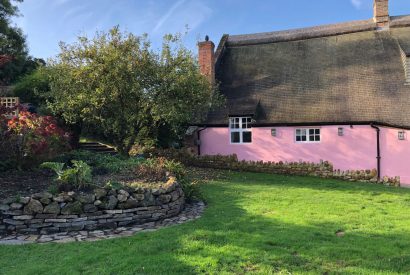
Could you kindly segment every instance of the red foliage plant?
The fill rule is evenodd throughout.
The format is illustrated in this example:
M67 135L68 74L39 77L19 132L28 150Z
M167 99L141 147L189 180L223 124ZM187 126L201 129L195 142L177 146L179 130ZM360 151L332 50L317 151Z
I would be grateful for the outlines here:
M2 156L15 161L18 168L26 167L51 158L68 149L70 135L59 127L55 119L49 116L40 116L24 110L18 111L17 116L9 117L11 109L0 108L0 148L1 152L6 152L7 156Z

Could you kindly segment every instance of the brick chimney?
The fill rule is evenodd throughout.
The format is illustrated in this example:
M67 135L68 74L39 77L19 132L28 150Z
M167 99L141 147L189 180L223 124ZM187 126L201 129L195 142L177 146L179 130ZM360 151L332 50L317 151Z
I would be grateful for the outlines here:
M198 43L198 60L201 74L202 74L207 77L211 84L215 84L215 61L214 50L215 46L213 42L209 40L209 36L205 36L205 41L201 42Z
M373 18L379 28L389 27L389 23L390 19L389 14L389 5L388 0L374 0L374 18Z

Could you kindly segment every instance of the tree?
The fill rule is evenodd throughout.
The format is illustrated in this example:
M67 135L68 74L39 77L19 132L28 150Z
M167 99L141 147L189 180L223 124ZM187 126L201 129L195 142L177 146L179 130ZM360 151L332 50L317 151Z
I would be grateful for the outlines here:
M43 103L43 99L41 95L49 90L49 78L45 69L42 64L39 68L24 76L15 84L13 88L13 92L14 96L19 97L21 102L26 103L31 103L37 106Z
M180 133L183 125L201 119L213 104L219 101L219 96L214 92L214 88L199 72L196 60L192 53L182 46L180 36L167 35L164 39L163 48L160 53L154 52L146 35L140 37L129 33L122 33L117 26L107 33L99 31L94 38L79 37L77 42L70 45L61 43L61 52L56 59L52 60L48 67L50 78L50 91L48 95L48 106L54 114L61 115L66 122L72 124L85 123L100 128L108 138L112 140L121 154L127 155L131 147L136 142L141 131L147 132L155 136L159 127L166 125L173 135Z
M24 0L0 0L0 78L0 85L8 85L17 80L20 75L31 72L35 68L37 63L36 60L29 57L26 43L26 39L21 29L12 25L11 18L20 15L18 8L14 3L20 3Z

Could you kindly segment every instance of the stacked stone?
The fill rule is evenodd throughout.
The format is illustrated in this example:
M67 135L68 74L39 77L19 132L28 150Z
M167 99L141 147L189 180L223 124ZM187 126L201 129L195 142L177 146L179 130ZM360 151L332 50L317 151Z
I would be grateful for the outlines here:
M377 170L349 170L345 171L337 170L333 170L333 165L327 161L320 161L320 163L302 162L283 162L243 161L239 161L235 154L227 156L223 155L212 155L196 156L188 154L182 150L176 150L157 150L150 153L156 156L162 156L179 161L187 165L204 168L223 169L227 169L236 171L259 172L277 174L281 174L307 176L314 176L324 178L336 178L342 180L375 183L379 183L391 186L400 186L400 177L388 177L386 176L379 180L377 178Z
M91 192L67 192L54 196L47 192L37 193L29 197L17 198L10 198L2 201L0 205L0 235L15 232L27 234L50 234L60 232L114 228L130 225L156 221L177 215L183 209L185 201L184 194L180 185L171 177L167 183L155 189L142 187L136 188L125 188L117 190L106 188L97 188Z
M379 183L384 184L390 186L394 186L399 187L400 185L400 177L388 177L386 176L379 180L378 180L377 176L377 172L376 168L371 170L349 170L343 171L339 170L335 170L332 177L335 178L344 180L349 181L354 181L374 183Z

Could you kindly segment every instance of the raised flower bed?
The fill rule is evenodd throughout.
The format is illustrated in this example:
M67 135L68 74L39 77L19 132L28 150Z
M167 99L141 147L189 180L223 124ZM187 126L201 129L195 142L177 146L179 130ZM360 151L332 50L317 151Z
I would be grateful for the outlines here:
M46 192L37 193L28 197L12 198L4 199L0 205L0 235L10 234L15 232L27 234L49 234L61 232L113 228L156 221L177 215L184 208L185 200L184 193L180 185L174 177L169 177L166 182L158 185L133 187L129 186L96 188L87 192L79 191L62 192L56 195Z

